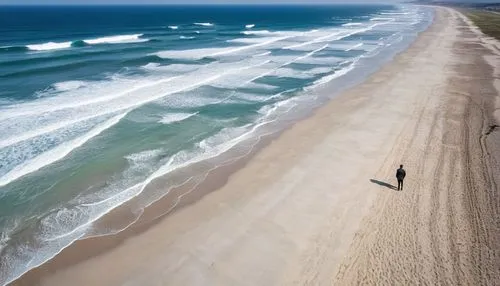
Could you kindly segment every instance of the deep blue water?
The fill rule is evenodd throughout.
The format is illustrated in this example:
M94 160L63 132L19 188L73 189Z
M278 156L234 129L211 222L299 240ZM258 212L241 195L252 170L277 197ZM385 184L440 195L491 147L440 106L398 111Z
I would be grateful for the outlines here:
M331 6L182 6L66 7L0 7L0 286L47 260L77 239L120 231L124 226L95 227L94 222L111 210L127 202L133 218L138 218L145 206L167 194L169 189L191 178L191 182L200 182L210 168L247 152L259 140L260 136L281 130L284 121L295 119L325 100L316 90L327 85L333 94L348 78L360 78L412 41L431 21L432 13L426 8L414 6L354 5Z

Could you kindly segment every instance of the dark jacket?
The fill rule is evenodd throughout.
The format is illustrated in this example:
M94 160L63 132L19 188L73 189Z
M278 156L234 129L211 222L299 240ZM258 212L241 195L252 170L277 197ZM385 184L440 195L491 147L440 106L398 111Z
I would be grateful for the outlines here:
M406 174L405 170L403 168L399 168L398 170L397 168L396 177L399 180L403 180L405 178Z

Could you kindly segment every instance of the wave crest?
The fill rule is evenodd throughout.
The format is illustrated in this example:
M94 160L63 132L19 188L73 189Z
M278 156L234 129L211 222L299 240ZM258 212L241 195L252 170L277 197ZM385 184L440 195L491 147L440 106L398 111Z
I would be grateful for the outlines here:
M162 117L162 118L159 122L159 123L166 124L170 124L175 122L179 122L187 119L198 114L197 112L193 113L176 113L168 114Z
M205 22L198 22L194 23L194 25L208 27L214 26L214 24L213 23Z
M130 35L119 35L115 36L103 37L92 39L83 40L85 43L93 45L94 44L108 44L123 43L127 43L144 42L149 40L147 39L139 38L143 36L143 34L142 34L134 34Z
M25 50L38 51L50 51L54 50L67 49L73 47L81 47L89 45L104 44L136 43L149 41L149 39L141 38L144 34L134 34L130 35L119 35L90 39L80 40L61 42L50 42L38 44L33 44L27 45L23 47L1 47L0 50L11 51L21 51Z
M72 46L72 42L68 41L69 42L58 42L60 43L54 42L49 42L41 44L35 44L25 46L30 50L35 51L45 51L62 49L66 49L71 47Z

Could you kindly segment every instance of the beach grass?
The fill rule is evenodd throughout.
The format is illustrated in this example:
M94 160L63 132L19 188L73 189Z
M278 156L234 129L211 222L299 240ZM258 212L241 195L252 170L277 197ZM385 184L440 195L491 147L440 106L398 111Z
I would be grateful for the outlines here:
M465 13L481 30L484 33L499 40L500 40L500 13L481 10L467 10Z

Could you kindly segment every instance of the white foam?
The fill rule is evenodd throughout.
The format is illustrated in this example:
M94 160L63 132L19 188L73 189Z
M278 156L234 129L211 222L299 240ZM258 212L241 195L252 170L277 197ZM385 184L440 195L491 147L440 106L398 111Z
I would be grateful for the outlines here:
M62 159L75 149L81 146L91 139L98 135L107 129L119 122L127 113L118 115L97 126L82 136L72 140L65 142L50 150L45 152L30 160L26 161L15 167L0 178L0 187L8 184L15 180L38 170L46 166Z
M123 92L111 93L106 96L93 97L89 98L80 98L79 102L72 99L67 100L64 102L59 102L59 104L49 104L45 106L41 105L36 107L44 108L43 109L33 108L35 109L25 108L28 110L23 110L15 111L9 114L4 114L9 117L18 116L24 116L43 113L47 113L65 109L75 108L98 103L107 102L111 100L116 99L141 89L157 85L163 83L167 83L177 78L178 77L172 77L168 78L163 78L157 81L149 81L145 80L142 84L135 84L132 88L122 91ZM33 104L28 103L24 106L28 107ZM1 116L0 119L4 119Z
M316 67L318 68L314 68L306 71L304 72L315 75L327 73L331 72L333 68L329 67Z
M293 92L297 90L295 87L294 89L290 89L273 95L269 96L265 101L269 101L277 99L281 99L284 98L284 94Z
M309 79L315 76L314 75L314 74L309 73L299 70L297 70L289 68L280 68L273 72L272 75L280 77L292 78L301 79Z
M384 15L407 15L411 13L407 12L382 12L379 14Z
M215 26L213 25L215 24L206 22L202 23L198 22L193 24L195 25L207 27L208 27Z
M150 160L160 155L162 151L161 149L155 149L153 150L148 150L137 153L132 154L125 156L125 160L126 159L133 165L142 164L140 163L145 163Z
M396 20L394 18L380 17L374 17L369 20L371 21L392 21Z
M274 36L285 36L292 37L305 36L319 32L321 32L321 30L313 29L314 30L304 31L284 31L286 30L279 31L259 30L244 31L240 33L247 35L251 35L263 37Z
M310 57L294 62L301 64L315 65L322 66L330 66L335 65L342 61L344 58L335 57L331 56L332 57ZM286 56L283 56L281 60L274 56L274 60L279 61L291 61L290 57Z
M324 45L324 42L317 41L309 41L311 42L301 43L295 43L292 45L290 45L283 47L283 49L295 51L300 52L309 52L316 49L321 46Z
M241 43L250 44L259 43L263 42L263 39L261 38L238 38L234 39L228 40L225 42L232 43ZM268 39L267 37L266 39Z
M176 75L183 74L188 72L192 72L200 68L201 67L200 65L178 64L165 65L161 65L158 63L149 63L141 67L142 68L146 70L153 71L169 73ZM175 77L170 79L172 80L176 78Z
M173 59L177 59L196 60L216 54L225 52L229 52L232 48L203 48L199 49L183 50L179 50L161 51L156 53L155 55L161 58Z
M53 124L41 127L38 127L34 124L33 128L23 132L19 134L15 134L0 141L0 148L7 147L18 143L24 141L40 136L51 133L75 124L91 119L95 118L97 116L88 116L86 117L80 117L70 120L64 120L60 122L56 122Z
M194 39L197 37L191 36L181 36L178 38L183 39Z
M273 33L267 30L256 30L254 31L243 31L242 33L246 35L269 35Z
M49 43L37 44L28 45L26 46L29 50L38 51L45 51L63 49L70 48L72 44L72 42L58 42L60 43L52 42L47 42Z
M158 63L149 63L147 64L142 66L141 68L146 69L155 70L161 65Z
M327 41L333 37L338 35L342 33L342 31L335 31L333 32L328 34L324 36L316 38L310 41L305 42L284 47L282 48L285 49L291 49L291 50L299 48L313 44L320 43L326 41Z
M331 81L332 80L342 76L346 74L354 68L355 64L355 62L353 62L353 63L346 67L333 73L334 74L327 75L317 80L313 83L311 87L314 88L325 84Z
M291 64L308 58L312 56L316 53L328 47L328 44L327 44L311 52L301 56L297 57L290 58L286 57L287 60L283 62L273 60L271 63L274 64L280 64L271 68L271 66L260 69L254 69L250 72L242 76L237 76L227 77L222 80L224 81L212 83L212 87L213 86L230 89L235 89L243 87L255 89L268 90L272 90L278 88L275 86L253 82L256 80L272 74L278 71L279 69Z
M326 44L325 45L306 54L306 55L298 57L292 61L286 63L283 65L288 65L295 62L300 62L302 60L306 59L310 57L316 53L325 49L330 45Z
M246 25L245 26L246 29L251 29L255 27L255 24L248 24Z
M271 118L276 116L279 113L285 113L289 111L294 107L297 106L297 98L292 97L287 99L276 102L272 104L266 105L259 109L257 112L263 115L262 119L265 120L271 119ZM276 95L273 95L273 97L281 97L282 93L280 93Z
M87 85L87 83L83 81L64 81L66 82L61 82L53 84L53 86L55 90L60 92L64 91L68 91L78 89L83 87Z
M212 82L210 86L221 88L232 90L235 90L239 88L244 87L251 88L249 87L258 88L257 84L250 86L252 81L261 77L265 75L269 74L270 70L273 66L270 61L266 61L265 63L257 68L254 68L248 71L244 74L235 74L225 77L220 80ZM223 99L227 101L227 98Z
M280 37L268 38L262 39L254 44L239 47L219 48L192 49L190 50L166 51L162 51L155 54L159 57L163 58L184 59L199 59L207 57L216 57L235 53L268 45L289 38L288 36L284 37Z
M364 43L359 43L355 45L344 50L345 51L347 52L358 48L364 45L362 44Z
M193 113L171 113L164 116L162 118L159 122L159 123L166 124L170 124L175 122L179 122L189 118L198 114L197 112Z
M1 254L4 247L5 247L11 238L11 236L18 228L21 224L19 220L17 219L10 219L6 221L2 227L2 231L0 233L0 252Z
M281 67L294 63L300 63L309 64L311 63L316 64L320 64L324 65L329 63L329 62L325 60L328 58L312 58L312 56L318 52L323 50L329 47L329 44L324 44L324 45L304 55L298 57L294 56L275 56L272 61L281 64L280 67ZM339 58L334 58L337 59Z
M104 100L101 97L93 98L86 102L71 101L71 107L79 108L76 116L69 112L68 117L57 116L52 118L51 122L44 126L37 123L38 126L33 127L33 121L26 121L27 125L20 127L14 124L13 129L7 129L6 134L11 130L21 130L14 133L10 136L0 141L0 146L7 146L68 127L80 122L122 111L129 111L142 105L159 99L169 95L190 90L200 86L208 84L222 77L260 66L269 62L269 61L260 62L256 64L246 61L239 66L232 64L208 67L202 72L197 74L198 81L193 83L191 77L180 78L176 77L177 81L170 84L171 78L163 79L149 82L140 86L136 85L131 89L127 89L114 95L108 96L108 100ZM23 113L37 114L46 112L48 105L54 109L59 109L61 105L46 103L39 104L40 109L36 108L29 108ZM96 105L89 105L89 101L93 102ZM6 113L7 119L10 115Z
M140 38L144 34L134 34L132 35L121 35L105 37L84 40L84 42L91 45L96 44L110 44L125 43L129 43L144 42L149 40Z
M389 22L379 22L363 28L355 29L338 30L324 36L316 38L310 41L285 47L283 49L294 49L313 44L323 42L331 42L340 40L348 37L353 35L369 31L376 27L380 25L386 24Z
M360 26L364 24L363 23L355 22L351 23L347 23L342 25L344 27L356 26Z
M235 92L234 96L232 97L238 102L242 101L247 102L262 102L266 101L267 97L266 95L257 94L251 93Z
M180 27L177 26L168 26L169 29L176 30Z
M258 57L265 56L271 54L271 51L268 51L261 53L254 56L254 57Z

